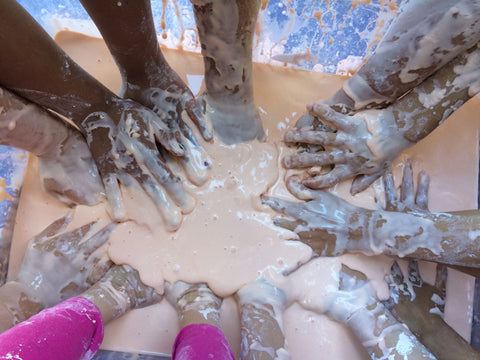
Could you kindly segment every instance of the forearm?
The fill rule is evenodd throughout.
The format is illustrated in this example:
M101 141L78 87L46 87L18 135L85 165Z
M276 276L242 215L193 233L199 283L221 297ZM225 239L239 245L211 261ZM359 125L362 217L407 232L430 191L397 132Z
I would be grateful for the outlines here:
M436 359L434 355L402 324L398 322L386 308L380 302L361 309L352 314L349 318L345 320L345 324L349 327L360 341L372 358L385 358L402 360L406 358L414 360L419 359Z
M220 311L220 307L222 303L222 299L213 294L213 292L207 287L200 287L196 285L193 285L179 298L176 305L180 322L181 329L190 325L197 324L208 324L221 329Z
M79 0L95 23L102 35L119 68L124 80L136 84L138 79L143 79L152 73L152 68L161 65L168 65L162 54L159 46L152 15L150 1L146 0L126 1L113 1Z
M206 86L209 96L218 101L229 100L239 104L253 101L252 58L252 44L256 21L260 5L260 0L250 0L246 1L234 0L222 1L211 0L207 1L193 1L195 18L202 47L202 53L204 57L206 77Z
M90 113L94 111L101 111L106 108L106 104L114 100L114 95L96 80L83 70L70 58L63 52L35 20L14 0L5 0L0 2L0 16L2 20L0 27L0 43L2 51L9 56L2 56L0 60L0 84L29 100L42 106L53 110L71 119L78 124Z
M366 144L371 153L378 159L389 158L393 159L405 149L412 146L429 134L444 120L480 90L480 48L474 46L454 59L412 91L383 110L372 109L359 112L356 116L364 121L367 129L371 136L366 140Z
M86 298L95 304L100 311L104 325L119 317L134 308L141 308L157 302L162 299L153 289L143 284L140 279L137 271L125 265L113 265L100 280L79 296Z
M54 150L63 142L66 141L69 136L74 130L70 128L62 121L38 106L23 99L4 89L0 89L0 131L0 144L20 148L30 152L38 156L46 156L53 155Z
M444 1L429 0L425 1L410 1L403 6L399 14L390 27L374 53L351 79L347 80L342 89L331 98L331 104L339 103L345 105L349 109L359 110L371 106L386 105L393 102L408 91L418 85L459 54L474 45L480 38L480 23L476 20L480 15L480 2L468 0L448 0Z
M457 212L452 214L446 213L405 213L381 211L373 211L370 219L368 232L361 241L368 252L377 254L381 253L392 256L414 258L455 265L460 265L472 267L480 267L480 212Z
M287 343L283 329L283 311L286 304L286 296L284 292L267 281L259 280L255 282L247 285L238 292L237 296L240 308L241 316L241 335L242 339L241 358L244 359L270 360L279 358L286 359L290 358L287 348Z
M76 297L65 301L51 308L45 309L38 314L8 330L0 334L0 359L21 359L25 360L50 359L91 359L100 346L103 339L103 324L97 306L86 299Z

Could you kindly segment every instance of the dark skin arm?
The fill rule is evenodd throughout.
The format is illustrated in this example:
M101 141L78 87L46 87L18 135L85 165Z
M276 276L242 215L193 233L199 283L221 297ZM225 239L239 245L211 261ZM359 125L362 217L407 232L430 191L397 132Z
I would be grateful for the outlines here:
M261 0L212 0L204 1L192 0L195 18L204 59L206 92L203 99L206 103L206 115L211 121L217 137L226 144L232 144L244 142L256 139L261 140L264 136L264 131L256 108L254 103L252 69L252 59L253 37Z
M80 129L86 140L103 181L113 217L118 220L125 218L126 214L123 204L119 182L127 186L138 184L155 202L169 229L176 229L181 221L181 212L187 213L193 209L193 200L185 191L179 179L172 173L158 153L155 141L159 141L164 149L176 156L183 156L185 153L181 146L182 136L171 129L155 113L133 101L120 99L82 69L60 49L48 35L16 1L7 0L0 2L0 14L3 20L0 27L0 44L5 53L10 54L0 58L0 84L29 100L45 108L51 109L71 119ZM26 49L30 52L27 56Z
M0 88L0 144L20 148L30 152L39 157L40 178L44 189L68 205L79 204L93 205L99 202L104 191L98 172L88 147L81 133L72 126L63 121L57 116L36 105L21 98L5 89ZM78 178L82 178L82 183L78 182Z
M98 27L105 41L121 72L123 83L121 93L122 97L133 99L159 113L167 113L170 118L170 127L176 125L184 132L187 137L194 137L181 118L181 113L185 110L192 121L196 124L205 140L211 140L212 137L199 106L188 87L168 64L161 51L157 38L149 0L123 1L109 1L81 0L82 4Z

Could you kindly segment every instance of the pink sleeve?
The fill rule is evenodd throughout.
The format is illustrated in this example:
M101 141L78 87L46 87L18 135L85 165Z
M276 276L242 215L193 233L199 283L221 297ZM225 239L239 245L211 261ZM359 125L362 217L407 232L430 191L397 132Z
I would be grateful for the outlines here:
M180 331L175 340L172 352L172 360L203 360L207 359L228 360L235 360L233 353L225 336L221 330L213 325L205 324L193 324L185 327Z
M65 301L51 308L42 311L36 315L8 330L0 335L0 359L45 360L59 359L66 360L90 360L99 348L103 338L103 324L100 311L94 303L84 297L76 297Z

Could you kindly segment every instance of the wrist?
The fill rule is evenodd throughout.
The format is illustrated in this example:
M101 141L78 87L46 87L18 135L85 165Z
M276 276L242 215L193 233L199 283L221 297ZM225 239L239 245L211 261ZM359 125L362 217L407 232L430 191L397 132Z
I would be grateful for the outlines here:
M120 292L113 287L109 281L102 281L98 282L79 296L83 297L93 302L98 308L102 316L103 323L105 324L119 317L130 310L132 307L128 297L126 297Z
M17 281L10 281L0 287L0 302L8 312L12 321L12 326L29 318L44 309L44 305L36 295L34 290L28 286Z
M359 115L361 119L365 122L367 130L370 135L367 140L367 146L377 161L384 160L389 163L395 159L402 151L414 145L415 142L410 141L405 137L407 130L402 120L404 116L401 112L397 111L392 106L381 110L374 109L362 111Z
M368 239L370 248L374 254L383 254L391 256L397 256L402 258L413 254L417 252L421 249L426 249L434 256L440 256L443 252L440 230L437 223L436 214L432 213L408 213L378 210L380 211L373 211L369 226L369 235Z
M343 85L342 89L345 94L353 101L353 109L358 111L372 106L378 106L388 104L393 100L388 97L379 93L372 88L371 84L358 73L357 73L346 81Z

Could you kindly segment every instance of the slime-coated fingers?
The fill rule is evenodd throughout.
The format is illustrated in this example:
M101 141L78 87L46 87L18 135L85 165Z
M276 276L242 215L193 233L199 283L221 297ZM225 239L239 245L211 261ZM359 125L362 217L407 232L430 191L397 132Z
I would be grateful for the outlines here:
M413 209L415 205L414 200L415 200L413 180L413 172L411 162L407 160L404 166L403 172L402 183L400 194L400 200L408 207Z
M419 175L419 179L417 188L417 192L415 200L416 205L422 210L427 211L428 211L428 196L429 182L429 178L428 174L424 171L422 170Z
M283 163L286 168L306 168L316 166L321 166L335 164L340 164L347 163L354 160L355 155L345 152L341 150L335 150L329 151L315 153L311 153L305 152L299 154L284 156Z
M294 143L317 144L329 146L336 146L340 147L344 144L344 140L338 140L336 133L325 132L308 130L290 130L285 133L284 140L289 143Z
M330 108L329 105L319 102L307 105L307 109L311 115L320 117L323 121L337 129L342 131L349 132L353 130L354 126L351 122L346 120L348 118L344 115Z
M383 177L384 190L385 198L385 210L390 211L396 211L398 208L398 202L397 193L392 172L389 169Z
M353 179L350 191L351 195L355 195L365 190L381 176L381 173L373 173L375 174L367 175L358 175Z

